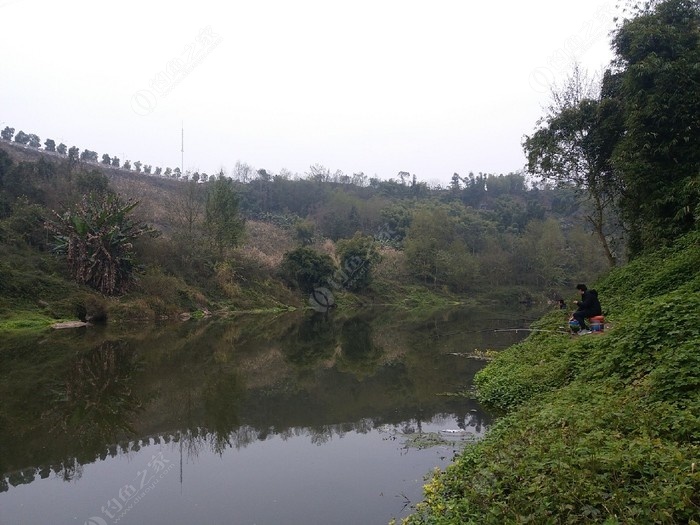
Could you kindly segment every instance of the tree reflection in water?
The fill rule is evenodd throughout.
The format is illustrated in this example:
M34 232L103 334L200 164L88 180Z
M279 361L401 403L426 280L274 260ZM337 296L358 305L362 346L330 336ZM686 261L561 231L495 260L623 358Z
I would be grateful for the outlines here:
M78 356L63 379L55 381L49 391L49 409L42 413L42 418L49 423L50 432L54 433L58 432L67 434L79 440L81 445L89 448L102 443L115 441L119 435L134 434L133 419L143 408L143 402L135 396L133 386L135 374L141 369L141 362L137 353L130 349L126 342L105 341L97 347Z
M345 322L342 327L340 337L342 353L335 364L340 371L351 373L358 379L373 375L380 364L383 353L383 349L374 342L372 325L366 320L360 317L356 317Z
M465 390L482 363L464 357L471 349L501 347L523 336L514 333L494 334L481 328L510 326L513 321L489 318L485 313L470 311L420 316L381 310L360 312L356 317L311 315L276 318L249 317L205 323L186 323L124 333L123 329L45 335L46 342L27 341L0 354L0 364L10 372L1 388L0 420L0 491L54 474L67 481L81 476L81 466L109 456L127 455L153 443L179 442L186 457L213 452L218 454L279 436L283 441L300 435L319 445L350 433L393 432L404 435L432 431L444 420L449 427L479 433L492 421L473 399L443 394ZM479 321L479 330L470 329Z
M331 317L320 314L315 314L304 318L298 325L291 328L284 340L284 351L286 359L292 364L301 368L313 368L320 362L333 357L337 344L337 332L335 323Z

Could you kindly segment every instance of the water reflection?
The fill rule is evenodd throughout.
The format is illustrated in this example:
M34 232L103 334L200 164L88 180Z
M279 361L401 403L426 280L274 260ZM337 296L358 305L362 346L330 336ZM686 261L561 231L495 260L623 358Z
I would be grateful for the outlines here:
M143 408L143 403L135 393L133 386L135 374L142 369L142 360L125 341L106 341L95 348L83 354L76 356L64 376L49 382L45 404L49 408L41 414L50 435L66 433L75 437L81 447L99 446L115 439L121 434L134 434L133 419Z
M523 319L495 319L493 315L472 310L444 312L424 318L384 311L370 311L354 317L311 315L242 318L158 326L136 331L113 326L72 333L53 333L31 340L4 340L0 360L4 378L0 386L0 473L0 497L12 503L13 487L25 486L52 477L68 481L82 479L86 466L174 446L181 461L206 464L209 453L225 459L231 452L266 447L255 466L264 471L273 446L284 448L301 439L320 449L333 451L363 438L362 449L380 451L390 437L440 432L440 424L471 434L480 434L492 420L473 400L438 394L466 389L482 363L454 355L480 349L509 346L523 334L493 332L494 328L522 326ZM412 466L424 474L436 464L434 456ZM304 478L305 463L294 476ZM324 494L332 507L334 494ZM75 492L77 500L88 497ZM420 490L419 480L413 490Z

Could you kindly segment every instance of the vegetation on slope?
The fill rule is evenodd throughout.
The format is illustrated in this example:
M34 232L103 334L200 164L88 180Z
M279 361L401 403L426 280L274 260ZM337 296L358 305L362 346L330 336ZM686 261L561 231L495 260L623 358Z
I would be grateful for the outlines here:
M638 259L597 283L610 327L601 335L567 336L558 329L566 324L565 313L551 313L535 325L539 330L525 341L501 353L476 379L479 400L509 413L489 433L484 441L468 449L455 463L426 484L426 499L406 524L509 523L700 523L700 353L700 272L700 235L696 231L680 239L676 245Z
M0 252L2 256L0 298L4 318L40 313L47 323L56 318L96 318L150 320L175 317L182 312L276 310L308 306L309 291L319 287L331 290L338 308L370 304L393 304L407 308L428 308L487 297L511 302L546 295L552 300L573 283L602 273L606 262L596 240L575 224L581 212L570 188L527 188L522 174L455 177L449 189L431 189L419 182L375 181L372 186L335 182L319 172L293 180L261 171L245 183L222 175L185 181L103 168L88 161L62 160L0 141ZM315 261L324 261L323 268L315 268Z

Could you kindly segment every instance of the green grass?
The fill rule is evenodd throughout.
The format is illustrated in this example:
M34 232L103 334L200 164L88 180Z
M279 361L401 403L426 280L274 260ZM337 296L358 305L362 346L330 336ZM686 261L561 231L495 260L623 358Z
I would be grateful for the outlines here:
M27 332L44 330L59 320L52 318L52 317L35 312L27 312L19 311L0 318L0 333L15 332Z
M479 400L506 413L482 442L468 448L447 471L437 474L426 486L425 500L415 514L405 520L406 524L597 523L700 523L700 274L700 236L696 232L680 240L675 247L641 258L613 272L597 285L611 328L601 335L569 336L555 332L567 319L559 312L547 315L533 327L552 331L534 333L525 341L499 354L475 379Z

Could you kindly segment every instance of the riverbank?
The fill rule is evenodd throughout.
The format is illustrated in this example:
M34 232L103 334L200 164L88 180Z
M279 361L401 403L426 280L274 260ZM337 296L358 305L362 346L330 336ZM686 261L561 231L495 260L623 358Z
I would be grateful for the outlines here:
M158 268L147 268L138 274L133 290L121 296L107 297L88 287L71 281L66 274L65 262L52 254L33 250L28 247L0 245L0 333L21 333L46 330L58 322L85 320L95 322L134 322L180 321L212 316L223 317L244 313L260 314L312 309L307 296L291 288L273 275L263 279L242 279L233 286L222 285L215 279L189 285L180 275L168 275ZM342 289L332 291L337 309L351 312L377 305L389 306L422 315L428 312L465 305L515 303L525 298L538 302L546 301L544 294L535 295L522 287L497 288L467 297L452 293L441 287L403 282L399 279L377 278L367 289L357 293Z
M641 257L596 283L609 324L604 333L573 337L560 332L566 325L565 313L550 313L532 326L537 329L527 340L503 352L475 377L478 400L506 413L479 444L467 449L446 471L437 473L425 487L425 500L403 524L568 523L697 523L700 519L700 353L700 236L697 232L680 239L674 247Z
M85 320L96 322L126 322L187 321L211 316L224 317L240 314L271 314L312 308L305 296L275 279L242 282L229 296L213 295L212 291L186 284L183 279L152 270L140 275L133 291L119 297L106 297L89 288L70 281L64 274L63 262L53 256L21 248L4 247L3 260L0 264L0 334L17 334L46 330L58 322ZM334 295L339 309L353 311L379 304L394 306L401 309L426 312L464 304L458 297L443 290L400 283L382 282L362 295L339 289Z

